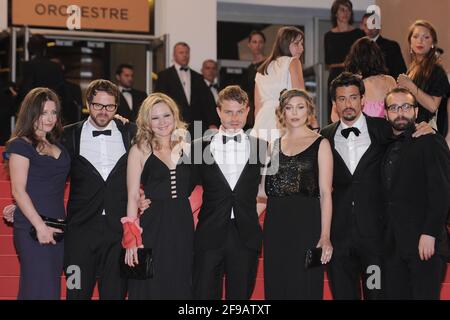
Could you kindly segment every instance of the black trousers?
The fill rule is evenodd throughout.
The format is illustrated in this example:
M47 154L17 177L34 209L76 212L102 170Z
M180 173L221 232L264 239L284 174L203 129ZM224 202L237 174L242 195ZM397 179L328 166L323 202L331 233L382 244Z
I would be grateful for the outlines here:
M120 253L122 248L120 235L116 234L107 227L104 216L90 226L82 229L68 230L66 233L65 246L65 267L67 281L73 273L67 272L69 266L78 266L81 273L80 284L80 288L75 287L73 288L67 287L67 300L88 300L92 298L94 288L98 280L99 299L104 300L121 300L125 299L127 290L127 280L120 277L119 261Z
M365 237L360 234L356 225L356 221L354 221L351 232L351 238L349 246L340 250L336 249L328 266L328 276L332 293L334 299L339 300L359 300L362 298L365 300L375 300L384 299L384 275L383 266L382 243L381 238L371 238Z
M194 259L194 267L193 284L194 298L201 300L220 300L222 297L223 277L225 274L225 298L228 300L248 300L252 295L255 283L258 261L258 252L247 248L242 242L239 236L237 228L233 220L229 224L226 241L221 248L195 252Z
M443 257L435 254L428 261L421 261L419 255L411 256L402 256L396 252L387 256L385 264L386 284L386 298L392 300L404 299L433 300L440 300L440 295L441 283L443 279L443 274L445 263Z

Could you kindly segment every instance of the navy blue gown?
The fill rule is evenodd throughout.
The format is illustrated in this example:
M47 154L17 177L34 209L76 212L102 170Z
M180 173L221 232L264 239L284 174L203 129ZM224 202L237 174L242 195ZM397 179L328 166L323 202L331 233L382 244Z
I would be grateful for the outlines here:
M63 242L52 245L42 245L32 239L29 232L32 225L17 206L14 216L14 242L20 263L20 276L18 300L34 300L38 299L53 300L60 299L61 289L61 275L63 268ZM6 149L7 154L18 154L29 159L29 167L26 190L35 208L40 215L61 219L65 219L64 196L64 188L70 168L70 158L66 149L59 142L57 146L62 150L58 159L45 155L40 155L32 145L21 138L17 138L10 143Z

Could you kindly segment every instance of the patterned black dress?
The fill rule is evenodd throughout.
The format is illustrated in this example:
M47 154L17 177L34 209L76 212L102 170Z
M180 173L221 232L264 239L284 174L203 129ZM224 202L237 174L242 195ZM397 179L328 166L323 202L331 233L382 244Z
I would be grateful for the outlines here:
M320 137L302 152L293 156L284 155L280 148L280 139L275 141L270 165L272 166L278 159L279 167L275 174L266 176L265 189L268 197L264 227L264 275L265 299L313 299L318 300L323 298L323 267L313 268L308 270L304 269L305 253L307 249L315 247L320 239L321 229L321 215L319 195L318 170L318 153L320 142L324 138Z

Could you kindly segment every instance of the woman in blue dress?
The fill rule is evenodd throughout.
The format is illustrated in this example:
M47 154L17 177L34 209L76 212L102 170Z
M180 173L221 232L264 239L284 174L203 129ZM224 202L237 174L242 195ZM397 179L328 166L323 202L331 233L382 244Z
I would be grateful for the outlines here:
M62 130L60 111L60 102L56 94L48 88L35 88L27 94L20 108L17 124L11 138L6 145L7 165L10 174L12 193L17 205L14 215L14 241L20 264L20 277L18 299L34 300L39 299L55 300L60 298L61 290L61 275L63 268L63 241L56 242L62 230L49 227L44 222L43 217L58 219L65 219L64 196L64 189L66 180L70 167L70 158L67 151L59 141ZM36 231L36 238L31 237L30 231L33 226Z

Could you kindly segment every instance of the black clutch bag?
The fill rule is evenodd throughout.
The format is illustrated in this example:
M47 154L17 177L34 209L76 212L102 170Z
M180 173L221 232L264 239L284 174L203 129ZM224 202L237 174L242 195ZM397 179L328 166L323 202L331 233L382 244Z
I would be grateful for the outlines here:
M65 232L66 226L66 221L63 219L59 219L51 218L44 216L40 215L40 216L45 224L49 227L55 228L60 230L63 231L62 233L55 233L54 232L53 237L56 242L60 242L64 239L64 230ZM30 232L30 236L36 241L38 241L37 236L36 230L33 225L32 227L31 225Z
M321 266L323 265L321 261L322 252L322 248L318 247L320 248L311 248L306 251L305 260L305 269L308 269Z
M138 248L138 264L132 267L125 263L125 259L126 249L122 249L120 256L120 273L122 278L141 280L144 280L153 278L153 265L152 248Z

